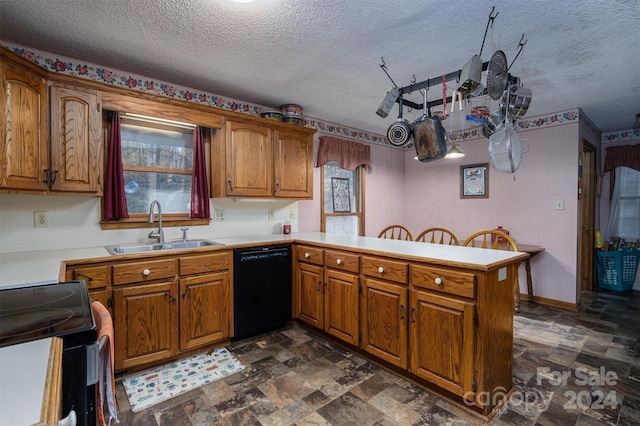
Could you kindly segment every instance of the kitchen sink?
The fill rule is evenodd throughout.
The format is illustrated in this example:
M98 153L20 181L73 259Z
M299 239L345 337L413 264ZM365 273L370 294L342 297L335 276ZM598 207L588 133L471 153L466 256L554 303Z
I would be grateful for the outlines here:
M183 249L203 247L224 245L225 244L210 240L198 239L200 240L190 240L184 241L180 240L176 241L171 241L163 243L137 244L124 244L105 246L106 250L112 255L121 254L125 254L146 252L168 250L179 249Z

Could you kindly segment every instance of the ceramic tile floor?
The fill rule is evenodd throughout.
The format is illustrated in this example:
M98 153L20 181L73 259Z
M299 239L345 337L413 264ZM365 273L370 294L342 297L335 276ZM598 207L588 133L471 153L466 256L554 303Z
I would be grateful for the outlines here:
M131 413L122 383L116 383L121 425L250 425L355 425L359 426L414 425L461 425L482 423L452 404L392 373L297 325L229 345L228 349L248 366L244 371L137 413ZM490 424L505 425L640 425L640 291L622 293L585 293L581 310L577 312L523 302L523 314L516 315L514 322L514 393L503 410Z

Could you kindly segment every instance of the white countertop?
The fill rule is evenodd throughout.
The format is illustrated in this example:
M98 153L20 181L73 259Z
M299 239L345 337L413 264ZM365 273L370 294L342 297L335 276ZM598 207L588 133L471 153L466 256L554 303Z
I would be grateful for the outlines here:
M31 425L39 422L41 413L52 338L45 338L33 341L0 348L0 425Z
M397 255L418 260L427 260L444 265L451 264L466 264L487 269L497 263L501 263L523 254L499 250L495 250L383 239L372 237L362 237L339 234L313 233L297 233L288 235L276 234L222 238L210 238L232 248L236 245L288 243L294 241L302 243L319 243L345 249L356 249L360 251L383 254ZM117 258L118 255L110 255L103 246L73 249L32 251L0 254L0 287L43 281L58 281L61 261L101 258Z

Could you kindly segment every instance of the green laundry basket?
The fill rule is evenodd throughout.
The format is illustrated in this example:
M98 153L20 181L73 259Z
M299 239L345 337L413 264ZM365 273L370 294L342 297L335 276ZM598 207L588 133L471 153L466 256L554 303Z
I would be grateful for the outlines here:
M596 268L599 287L606 289L617 291L625 291L632 290L640 257L640 250L635 249L631 250L623 250L614 251L596 251Z

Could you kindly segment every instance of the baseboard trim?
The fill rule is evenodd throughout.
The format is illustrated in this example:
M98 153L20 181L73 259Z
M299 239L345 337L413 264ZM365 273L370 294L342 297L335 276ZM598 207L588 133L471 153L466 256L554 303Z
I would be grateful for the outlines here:
M578 311L578 304L574 303L559 301L554 299L550 299L537 296L533 296L533 302L548 305L574 311ZM521 301L529 301L529 298L527 294L521 294Z

